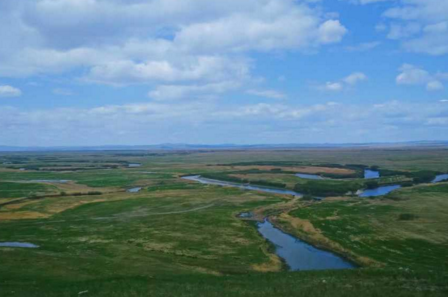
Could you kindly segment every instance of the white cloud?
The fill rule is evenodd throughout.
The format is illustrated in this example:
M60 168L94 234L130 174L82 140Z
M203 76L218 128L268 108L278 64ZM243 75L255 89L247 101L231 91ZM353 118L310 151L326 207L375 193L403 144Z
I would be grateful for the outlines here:
M327 82L322 88L323 90L332 91L338 92L343 90L344 89L344 85L343 87L342 83L336 82Z
M413 65L405 64L399 69L401 72L396 79L396 83L400 85L426 85L426 89L429 91L438 91L444 89L444 85L440 80L448 79L448 75L445 73L440 73L433 75L427 71Z
M268 98L273 99L284 99L288 97L283 93L275 90L248 90L247 93L251 95Z
M314 51L323 45L340 42L347 30L337 19L337 14L330 18L310 1L272 0L230 0L226 1L186 0L181 2L173 0L134 1L113 0L109 1L95 0L35 0L14 1L4 0L8 3L0 12L0 39L8 40L8 44L0 49L0 76L26 76L72 72L85 73L83 80L99 83L121 85L135 83L192 83L199 85L229 79L229 77L250 78L251 61L247 57L251 51L271 52L285 50Z
M431 76L428 71L425 70L409 64L404 64L400 69L401 73L397 76L396 80L397 84L409 85L424 84L428 83L431 80Z
M339 92L344 90L350 87L353 87L359 83L368 79L367 75L361 72L354 72L348 76L338 81L334 82L327 82L323 85L319 85L317 88L320 90L334 92Z
M391 19L393 23L390 27L389 38L402 40L403 47L408 51L431 54L432 55L443 55L448 53L448 2L437 0L400 0L396 6L388 10L384 14L385 17Z
M357 45L344 47L346 50L350 52L363 52L371 50L377 47L382 43L380 42L368 42L366 43L362 43Z
M215 97L216 95L224 93L228 91L236 89L240 87L240 83L235 81L225 81L216 83L201 85L159 85L156 89L149 92L148 95L151 98L159 101L168 100L189 99L208 98L210 99Z
M0 97L17 97L21 96L22 93L21 90L11 86L7 85L0 85Z
M357 72L350 75L343 79L344 82L351 85L355 85L359 82L367 80L367 76L363 73L359 72Z
M405 101L395 101L372 105L357 105L328 103L310 105L262 104L225 106L217 105L212 101L194 102L181 101L174 104L160 102L118 105L109 105L92 108L60 108L44 110L30 110L24 111L10 107L0 108L0 126L4 128L0 134L0 142L5 144L28 145L32 143L36 145L75 145L116 144L117 138L121 144L141 144L171 142L192 142L219 143L232 142L255 143L265 139L269 142L343 142L387 140L392 141L424 139L442 139L448 132L448 106L445 102L431 103L409 103ZM74 133L79 137L73 138Z
M244 60L232 59L226 57L212 56L198 56L189 58L185 57L182 61L168 61L164 60L160 61L153 61L140 63L136 63L130 60L109 62L102 65L92 67L86 79L90 81L106 83L121 84L155 82L174 82L197 81L220 81L235 78L245 79L249 77L249 66Z
M390 26L390 30L387 37L390 39L398 40L414 36L419 33L420 33L422 29L420 23L411 22L410 23L402 24L391 24Z
M428 91L437 91L442 90L444 89L444 85L439 81L430 81L427 85L427 87L426 85Z

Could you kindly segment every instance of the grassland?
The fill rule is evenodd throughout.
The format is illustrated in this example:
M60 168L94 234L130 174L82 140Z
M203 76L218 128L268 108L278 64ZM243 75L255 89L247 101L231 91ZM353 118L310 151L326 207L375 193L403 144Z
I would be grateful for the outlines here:
M133 152L62 153L13 153L0 155L0 202L16 202L0 207L0 242L29 242L39 245L38 249L0 248L0 296L80 296L127 296L447 296L448 289L448 182L435 185L420 183L378 199L364 199L345 195L345 190L321 202L305 201L288 196L199 184L180 179L182 175L195 174L225 176L246 181L285 185L289 189L309 183L294 176L298 168L307 173L339 174L340 179L319 181L318 185L334 189L336 184L356 188L364 183L350 164L379 167L383 170L402 172L379 179L382 184L412 180L412 174L423 171L448 172L448 150L421 150L245 151ZM268 215L278 227L317 246L339 253L360 265L359 269L342 271L287 272L285 266L273 252L274 248L258 234L253 222L237 219L237 213L254 210L257 219ZM31 182L35 180L70 180L68 184ZM125 190L137 186L144 188L138 193L129 193ZM137 168L128 168L131 163L142 164ZM102 195L86 195L95 190Z

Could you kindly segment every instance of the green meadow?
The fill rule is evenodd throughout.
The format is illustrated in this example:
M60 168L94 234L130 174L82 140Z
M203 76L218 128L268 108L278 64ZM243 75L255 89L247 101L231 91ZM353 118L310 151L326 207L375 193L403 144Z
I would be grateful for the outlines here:
M49 153L5 153L0 155L0 206L0 242L25 242L35 244L38 248L0 247L0 296L130 296L434 296L448 296L448 182L433 184L427 182L428 176L448 172L448 151L440 149L390 150L341 150L285 150L185 151ZM256 222L267 216L276 227L321 249L333 252L355 263L357 269L290 272L283 260L275 254L276 247L258 233ZM300 199L286 195L201 184L186 180L181 176L197 174L216 179L298 191L310 197L325 195L325 200ZM377 168L385 174L376 181L380 185L403 183L404 187L385 196L361 199L355 192L368 186L359 170L372 167ZM299 178L293 174L302 171L326 175L327 179L312 181ZM254 212L254 218L242 219L237 216L243 212ZM132 187L142 187L139 193L126 192ZM128 167L139 163L141 167Z

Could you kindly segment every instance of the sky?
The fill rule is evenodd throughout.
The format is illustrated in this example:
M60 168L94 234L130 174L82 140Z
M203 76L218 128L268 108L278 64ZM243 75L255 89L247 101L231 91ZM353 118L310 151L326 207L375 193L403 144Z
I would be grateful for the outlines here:
M59 146L136 145L169 143L210 144L359 143L429 140L448 140L448 0L92 0L0 0L0 145L15 146Z

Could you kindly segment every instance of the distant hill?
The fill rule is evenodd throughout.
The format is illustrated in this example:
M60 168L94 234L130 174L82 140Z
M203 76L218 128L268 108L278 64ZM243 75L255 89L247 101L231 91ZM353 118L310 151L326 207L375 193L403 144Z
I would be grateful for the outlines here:
M7 146L0 146L0 152L39 152L56 151L60 152L67 151L124 151L131 150L135 151L150 150L225 150L248 149L301 149L350 148L434 148L441 147L448 148L448 141L413 141L411 142L381 143L352 143L330 144L262 144L245 145L231 144L206 145L204 144L169 144L147 145L118 145L96 146L65 146L43 147L29 147Z

